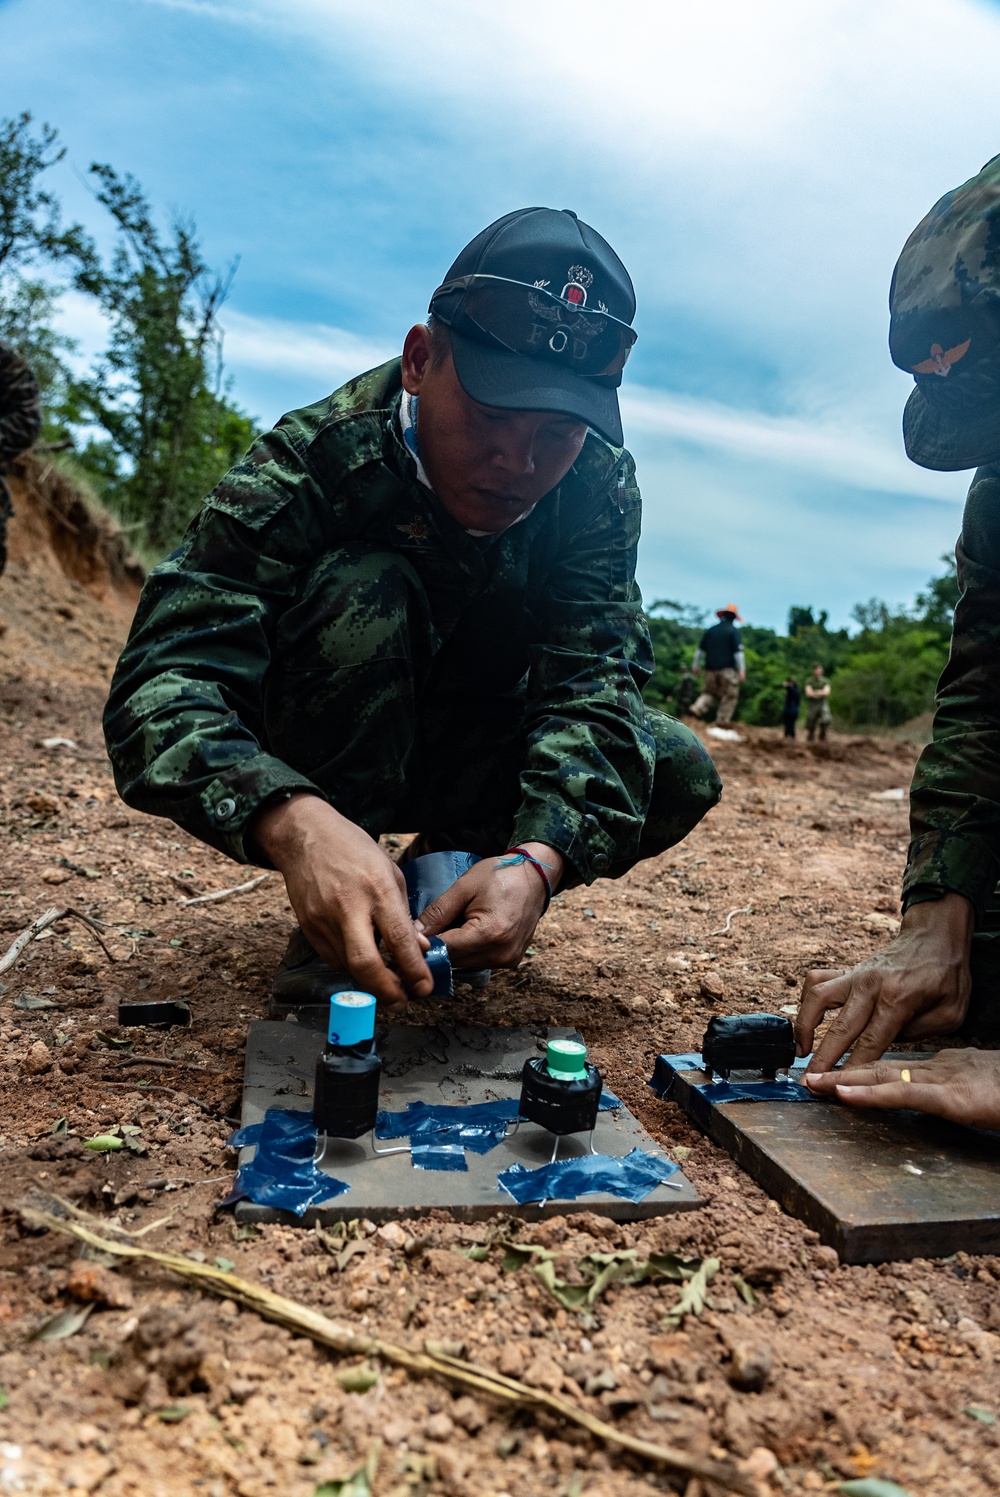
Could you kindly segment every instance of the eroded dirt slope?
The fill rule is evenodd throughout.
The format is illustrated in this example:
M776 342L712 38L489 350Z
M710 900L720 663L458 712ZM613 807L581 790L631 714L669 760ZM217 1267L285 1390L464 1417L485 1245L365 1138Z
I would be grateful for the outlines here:
M503 1274L499 1249L474 1262L456 1249L491 1240L491 1227L435 1220L356 1228L349 1254L330 1254L313 1233L273 1226L250 1236L214 1208L236 1162L224 1144L237 1114L246 1021L266 1012L266 986L293 922L276 875L250 895L216 907L182 906L180 899L237 882L242 872L167 823L141 818L119 804L99 747L101 689L22 669L0 687L1 816L0 949L51 903L73 905L106 922L113 964L79 925L60 923L0 980L1 1164L5 1200L51 1189L159 1247L234 1262L238 1272L383 1337L418 1345L427 1337L463 1343L470 1357L566 1394L628 1431L693 1452L736 1455L760 1480L761 1494L833 1490L844 1478L870 1474L896 1479L918 1497L988 1497L1000 1488L998 1258L846 1268L645 1085L655 1053L696 1046L711 1013L789 1005L805 966L854 961L893 930L906 836L906 802L871 797L908 782L914 749L878 740L836 740L823 751L787 745L765 730L713 748L727 784L723 803L683 846L622 880L557 897L521 970L444 1006L414 1005L411 1018L579 1025L612 1084L664 1145L677 1150L707 1203L702 1211L625 1229L588 1215L520 1229L522 1238L557 1249L563 1274L587 1251L671 1249L722 1259L705 1314L664 1326L678 1286L653 1283L611 1289L585 1318L561 1308L527 1269ZM438 1492L459 1497L634 1497L685 1486L569 1430L386 1369L366 1392L345 1391L335 1378L343 1363L229 1303L207 1299L156 1271L83 1268L70 1242L27 1230L7 1211L0 1246L0 1380L9 1401L0 1413L0 1483L26 1491L305 1497L355 1468L381 1439L376 1497ZM114 1022L120 997L189 997L195 1018L189 1031L129 1031L130 1051ZM26 1343L26 1334L89 1292L100 1302L81 1331L62 1341ZM772 1368L761 1392L734 1386L738 1343ZM138 1151L91 1155L81 1141L124 1123ZM17 1008L27 995L51 999L56 1008ZM72 738L77 749L38 748L49 737Z

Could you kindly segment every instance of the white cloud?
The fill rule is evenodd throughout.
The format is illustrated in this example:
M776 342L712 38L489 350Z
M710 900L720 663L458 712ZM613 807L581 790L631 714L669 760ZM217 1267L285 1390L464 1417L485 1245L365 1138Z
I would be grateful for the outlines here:
M319 324L294 323L271 317L255 317L227 308L220 320L225 330L224 353L227 366L238 373L241 368L272 371L276 374L301 376L315 380L317 391L334 388L361 372L382 363L399 352L398 347L361 338L343 329Z

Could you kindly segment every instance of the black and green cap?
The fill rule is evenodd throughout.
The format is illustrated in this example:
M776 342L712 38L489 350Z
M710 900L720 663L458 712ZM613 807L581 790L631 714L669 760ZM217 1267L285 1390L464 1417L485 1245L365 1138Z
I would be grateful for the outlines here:
M910 235L896 264L890 289L890 353L897 366L913 374L917 385L906 404L903 419L904 440L908 457L924 467L948 472L1000 461L1000 156L995 156L973 178L940 199Z
M431 299L430 313L449 327L456 373L462 386L475 401L497 408L560 412L585 422L618 447L623 439L617 392L636 335L632 325L636 307L632 282L622 262L606 240L571 211L536 207L509 213L486 228L460 253Z

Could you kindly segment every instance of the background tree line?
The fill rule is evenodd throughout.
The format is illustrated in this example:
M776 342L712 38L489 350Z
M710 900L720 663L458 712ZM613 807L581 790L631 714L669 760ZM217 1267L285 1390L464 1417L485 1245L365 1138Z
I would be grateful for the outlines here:
M194 222L177 214L161 229L138 181L107 164L92 163L87 177L95 197L111 218L115 238L109 259L102 258L93 239L80 224L64 225L59 202L46 185L48 172L66 155L55 130L47 124L34 129L30 113L0 121L0 334L27 356L42 385L45 416L44 441L75 450L73 457L59 459L91 483L101 500L131 531L139 550L158 557L176 543L207 492L246 449L255 434L254 422L232 402L222 364L222 338L217 319L237 266L221 276L211 273L203 258ZM84 375L73 371L70 361L77 345L58 330L58 302L69 288L93 299L107 320L108 347Z
M947 659L958 586L953 556L944 555L945 572L930 580L911 608L892 608L876 598L852 610L859 631L829 630L825 611L816 617L811 607L792 606L786 634L750 625L742 627L748 682L742 690L738 717L748 723L773 726L780 723L786 677L794 677L802 688L816 663L822 664L831 682L831 710L844 727L895 728L931 710L936 683ZM651 606L648 617L657 666L644 695L652 705L675 711L675 693L705 627L716 620L690 606L663 600Z

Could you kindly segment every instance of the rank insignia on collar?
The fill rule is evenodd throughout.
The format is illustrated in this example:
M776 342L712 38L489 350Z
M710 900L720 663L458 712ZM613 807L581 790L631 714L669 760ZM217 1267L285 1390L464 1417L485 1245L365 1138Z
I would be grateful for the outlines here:
M409 539L418 544L422 544L430 538L430 528L426 522L419 519L415 519L407 523L397 523L394 527Z
M572 305L582 308L586 306L588 290L593 283L593 273L585 267L580 265L575 265L568 268L568 280L562 290L561 297Z

